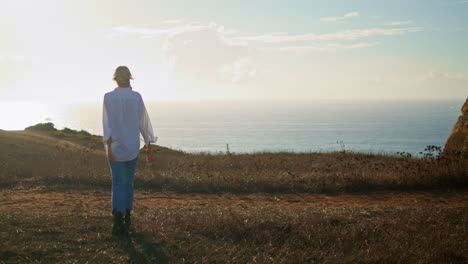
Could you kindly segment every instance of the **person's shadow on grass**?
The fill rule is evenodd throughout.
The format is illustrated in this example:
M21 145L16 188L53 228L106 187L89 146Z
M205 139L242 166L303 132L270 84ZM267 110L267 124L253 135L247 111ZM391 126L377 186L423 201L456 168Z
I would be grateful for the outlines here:
M157 244L151 242L151 240L143 234L135 232L131 232L128 236L123 236L119 237L119 242L120 246L128 255L132 263L168 263L168 259L163 252L158 246Z

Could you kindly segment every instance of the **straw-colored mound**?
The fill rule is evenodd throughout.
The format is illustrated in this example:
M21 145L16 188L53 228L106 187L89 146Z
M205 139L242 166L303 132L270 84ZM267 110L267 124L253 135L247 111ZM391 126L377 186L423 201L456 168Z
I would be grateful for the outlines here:
M233 192L237 193L266 192L273 193L290 192L313 193L382 190L432 189L459 187L467 186L466 160L428 159L419 159L386 155L341 152L329 153L285 153L223 154L211 154L207 153L189 154L159 147L154 148L154 162L146 165L143 153L140 157L137 170L135 188L157 191L166 190L185 192ZM56 188L63 189L70 185L74 188L97 189L108 188L111 182L108 164L103 151L101 138L83 133L56 131L42 132L26 131L0 131L0 187L25 186L44 186L51 189Z
M461 114L453 128L449 137L446 142L444 150L444 154L450 156L460 156L464 158L468 158L468 96L461 110Z

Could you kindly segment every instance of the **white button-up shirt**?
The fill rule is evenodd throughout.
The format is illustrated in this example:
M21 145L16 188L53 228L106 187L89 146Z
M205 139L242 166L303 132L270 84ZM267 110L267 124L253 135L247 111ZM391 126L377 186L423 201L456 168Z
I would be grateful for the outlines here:
M137 157L140 149L140 132L143 137L145 144L154 143L158 140L154 135L151 123L143 101L141 95L130 88L123 88L119 87L110 92L106 93L104 97L103 108L103 139L105 143L112 136L112 142L111 144L112 152L116 161L128 161Z

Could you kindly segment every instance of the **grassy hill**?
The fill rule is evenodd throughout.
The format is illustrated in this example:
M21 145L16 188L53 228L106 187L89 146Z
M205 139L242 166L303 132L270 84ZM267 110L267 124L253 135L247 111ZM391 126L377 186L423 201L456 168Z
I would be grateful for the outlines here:
M377 155L341 152L323 153L189 154L160 147L154 149L154 163L145 164L143 154L138 164L133 221L134 228L129 237L117 239L111 236L110 193L111 179L100 137L69 129L57 130L51 125L41 125L21 131L0 131L0 263L466 263L468 259L466 232L468 225L468 192L466 188L466 161L436 158L416 159L404 156Z
M212 154L208 153L190 154L158 146L154 148L154 163L145 164L144 155L140 155L136 179L136 188L158 191L169 190L184 192L271 192L302 192L309 193L384 190L435 189L465 187L468 182L466 160L458 160L438 158L417 159L412 157L343 152L325 153L290 153ZM90 134L85 131L77 131L69 129L57 130L50 123L33 126L23 131L0 131L0 186L30 185L62 188L70 184L84 188L107 188L110 184L109 169L103 151L102 137Z

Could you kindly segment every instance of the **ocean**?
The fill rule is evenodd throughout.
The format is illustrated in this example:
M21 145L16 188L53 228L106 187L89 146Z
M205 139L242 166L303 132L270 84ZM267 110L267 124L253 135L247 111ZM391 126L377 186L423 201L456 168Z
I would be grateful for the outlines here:
M460 109L465 98L459 100L447 101L309 101L283 102L221 101L153 102L145 102L153 125L155 133L159 138L158 144L164 146L189 152L226 152L228 146L230 152L239 153L261 152L265 151L312 152L347 151L390 154L398 152L407 152L417 156L428 145L443 146L460 113ZM3 102L0 106L2 114L0 121L0 129L9 130L20 129L41 122L53 122L57 128L67 127L80 130L86 130L94 134L102 135L101 117L103 108L100 103L88 104L72 104L66 105L23 102Z

